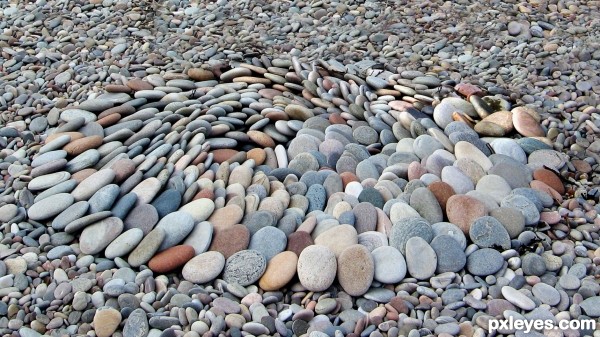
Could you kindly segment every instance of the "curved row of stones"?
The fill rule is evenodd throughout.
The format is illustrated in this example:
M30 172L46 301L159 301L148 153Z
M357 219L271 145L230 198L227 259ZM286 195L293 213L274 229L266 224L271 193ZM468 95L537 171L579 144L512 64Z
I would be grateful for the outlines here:
M552 209L566 191L558 172L567 163L566 155L554 150L535 110L512 106L505 96L488 96L480 88L466 84L443 83L435 76L414 71L397 74L367 68L367 76L353 75L335 61L306 64L293 60L262 59L249 64L234 64L231 69L193 68L184 73L162 73L150 66L144 79L123 78L113 73L116 83L105 87L107 91L77 105L53 108L48 114L49 134L19 178L28 184L14 195L22 207L10 204L2 207L3 220L18 234L20 221L28 220L45 239L47 260L74 259L79 267L99 271L115 268L141 268L135 279L114 277L103 285L104 295L116 297L146 285L144 277L181 270L183 279L194 284L221 283L245 300L249 295L242 287L256 284L266 292L276 292L291 285L300 292L323 292L337 280L344 293L390 304L382 314L373 310L366 320L347 318L328 331L356 332L392 313L406 315L408 307L421 305L400 300L385 284L416 284L422 280L446 291L425 295L475 308L489 307L477 292L464 298L466 289L503 279L500 308L529 312L542 305L564 305L566 293L579 289L587 274L574 264L553 289L537 282L531 296L517 290L523 286L525 276L541 276L567 266L558 248L556 255L523 249L544 234L533 232L539 224L556 225L564 215ZM294 327L291 322L312 320L290 310L268 328L269 324L226 322L253 335L277 332L284 336L308 331L309 326ZM109 336L120 326L121 312L106 308L93 316L97 336ZM142 311L122 313L130 316L123 329L149 329ZM5 262L11 274L23 273L31 257L22 256ZM79 291L78 307L101 306L105 299ZM316 311L326 314L342 310L343 304L318 300ZM580 303L585 314L597 317L597 295ZM149 319L152 327L171 326L170 320L161 315ZM458 322L439 324L439 332L458 333ZM222 302L224 313L239 314L241 308ZM191 328L199 334L209 327L194 323ZM462 289L448 286L462 279Z

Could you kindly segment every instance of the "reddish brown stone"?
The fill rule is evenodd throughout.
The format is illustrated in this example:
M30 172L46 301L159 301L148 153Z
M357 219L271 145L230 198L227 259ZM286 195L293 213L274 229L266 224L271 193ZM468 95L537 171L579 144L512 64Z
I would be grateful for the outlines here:
M273 100L272 99L277 96L281 96L282 94L282 92L281 91L268 88L266 88L258 91L258 92L262 97Z
M484 93L483 92L479 87L469 83L460 83L456 85L454 89L458 92L464 96L466 96L467 100L469 100L470 95L481 95Z
M71 141L75 141L75 140L83 138L84 136L82 133L78 132L62 132L58 133L55 133L48 136L45 141L46 143L50 143L53 140L59 137L64 135L68 135L71 137Z
M408 307L405 302L401 297L396 296L391 299L389 303L398 313L401 313L408 314L409 310Z
M533 178L543 182L555 190L560 194L564 194L565 192L564 184L563 183L557 174L549 170L544 168L540 168L533 172Z
M237 224L232 226L223 228L224 227L214 227L213 238L209 250L212 251L216 251L222 253L226 259L238 252L247 249L250 239L250 234L245 225Z
M116 123L121 119L121 115L116 113L113 113L102 118L97 121L100 126L104 127L110 126Z
M103 118L112 114L118 114L122 116L126 116L135 113L136 111L135 107L131 105L124 104L122 105L116 106L105 110L98 115L99 119Z
M472 197L465 195L453 195L447 200L446 207L446 213L449 221L459 227L466 234L468 234L470 227L475 220L483 216L487 215L484 204L480 201Z
M130 88L135 91L148 90L150 90L154 89L153 85L146 81L138 79L133 79L128 81L127 81L126 85Z
M298 257L302 251L307 247L314 244L313 240L311 236L308 232L302 231L297 231L289 235L288 240L287 248L286 250L294 252Z
M545 135L544 129L541 126L539 120L539 115L533 110L528 108L522 107L517 107L512 110L513 124L517 132L524 136L529 137L544 137Z
M428 171L426 167L418 162L414 162L410 163L408 169L408 177L409 181L413 180L418 179L423 175L427 173L428 173Z
M562 195L557 192L556 190L549 186L545 183L539 180L534 180L530 182L530 187L532 188L548 194L559 203L562 203L563 199Z
M267 147L274 148L276 144L275 142L270 136L263 132L254 130L252 130L247 132L247 134L253 142L263 147Z
M214 193L212 190L208 189L202 189L194 196L193 200L201 199L202 198L206 198L212 200L214 200Z
M592 171L592 169L591 165L587 162L583 160L576 159L571 162L577 171L581 173L588 173Z
M107 84L104 88L107 92L114 93L130 93L132 89L124 85Z
M247 158L249 159L253 159L255 162L257 166L261 165L265 162L266 158L266 154L264 150L260 148L254 148L247 152Z
M356 175L350 172L344 172L340 174L340 177L342 180L344 188L345 189L348 183L349 184L351 182L360 182L360 181Z
M159 253L152 258L148 263L148 267L153 271L157 273L166 273L170 271L174 270L182 266L190 260L195 256L195 251L193 247L188 245L179 245L167 249Z
M487 308L487 313L495 317L496 316L501 315L505 312L509 310L513 310L512 311L516 310L515 306L508 301L504 299L493 299L488 301Z
M135 172L136 166L132 159L120 159L111 165L111 169L115 172L115 177L114 181L117 183L125 181L131 175Z
M329 115L329 120L331 124L346 124L346 120L338 113L333 113Z
M204 81L213 80L215 77L212 71L211 71L204 69L197 68L193 68L188 70L188 75L192 80L197 81Z
M455 192L452 187L448 184L444 182L438 181L439 182L434 182L429 185L428 188L435 196L442 209L445 212L448 199L455 194Z
M238 153L238 151L233 149L218 149L213 151L212 150L213 158L214 162L219 163L219 164L229 160L232 157Z
M71 179L75 180L78 184L79 183L94 173L98 172L97 171L97 170L92 168L89 168L82 170L72 174Z
M63 147L63 148L68 154L72 156L76 156L86 151L87 150L99 147L103 142L103 137L95 135L96 136L92 136L86 137L72 141L68 144Z

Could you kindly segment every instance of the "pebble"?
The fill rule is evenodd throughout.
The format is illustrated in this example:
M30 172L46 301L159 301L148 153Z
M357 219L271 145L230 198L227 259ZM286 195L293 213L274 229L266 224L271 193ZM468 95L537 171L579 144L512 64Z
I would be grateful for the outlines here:
M260 252L253 250L245 250L238 252L231 256L226 260L223 272L223 279L227 282L237 283L243 286L246 286L258 281L265 271L267 263L265 257Z
M297 271L298 277L303 287L311 291L322 291L328 288L333 282L336 276L337 268L337 263L335 255L331 250L324 246L316 245L312 245L305 248L299 256L298 260Z
M345 292L352 296L360 296L367 292L373 280L375 268L373 258L370 251L362 245L358 244L347 247L338 257L337 266L337 278Z
M393 284L400 282L406 275L407 269L404 257L396 248L388 246L383 246L376 248L371 252L374 264L374 279L377 281L382 283Z
M182 274L185 280L195 283L204 284L212 281L222 272L225 265L225 258L221 253L213 251L208 251L198 255L189 260L184 266L182 270Z
M479 276L486 276L491 275L495 273L501 269L504 262L502 255L497 251L490 248L482 248L470 254L467 258L467 269L471 274Z
M406 261L408 273L413 277L419 280L428 279L434 275L437 265L437 255L430 245L425 240L420 237L411 237L406 244Z

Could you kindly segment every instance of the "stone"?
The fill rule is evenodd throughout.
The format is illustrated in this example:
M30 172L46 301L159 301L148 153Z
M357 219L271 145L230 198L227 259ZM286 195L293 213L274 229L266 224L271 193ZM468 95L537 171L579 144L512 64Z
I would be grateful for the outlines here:
M195 256L195 252L193 247L185 245L180 245L171 247L161 252L156 255L148 262L148 266L153 272L158 273L166 273L176 269L184 265Z
M123 229L123 223L121 219L114 217L108 217L85 228L80 235L79 244L82 253L91 255L96 254L103 250L114 240L120 235Z
M161 229L165 232L165 237L158 250L162 251L177 244L187 237L187 235L194 229L194 221L191 215L185 212L179 211L169 214L160 220L156 227Z
M540 214L537 208L534 203L527 198L521 195L511 194L502 199L500 204L502 207L506 207L515 209L521 212L524 216L526 225L535 225L539 222L540 218Z
M509 133L513 130L513 120L512 112L508 111L498 111L484 118L483 120L476 124L474 129L481 135L486 136L497 137L501 137Z
M466 234L468 234L471 225L476 219L487 215L484 204L478 200L472 197L464 195L454 195L447 200L446 213L449 221L457 226Z
M337 264L337 278L345 292L352 296L360 296L367 292L373 280L374 274L374 263L370 251L365 247L359 244L357 244L346 248L339 256Z
M165 231L161 228L155 228L149 232L129 255L127 261L130 266L134 267L138 267L148 262L152 258L159 248L166 236Z
M286 248L287 242L287 238L285 233L276 227L267 226L259 230L251 237L248 249L257 251L263 254L267 262L276 255L282 252Z
M213 229L212 240L208 249L211 251L216 251L221 253L226 259L238 252L242 251L248 248L250 241L250 234L248 230L244 225L237 224L224 228L217 227Z
M580 305L581 308L588 316L596 318L600 317L600 296L594 296L586 299L581 302Z
M293 233L288 236L288 244L286 250L294 252L298 257L305 248L314 244L312 237L308 232L302 231L298 231Z
M405 260L401 253L396 248L388 246L382 246L377 248L376 248L371 252L374 264L374 279L379 282L389 284L395 284L400 282L406 275L407 269Z
M300 255L298 259L297 272L300 282L307 290L316 292L325 290L331 286L336 276L337 268L337 262L335 254L327 247L319 245L312 245L305 248Z
M469 116L476 117L477 115L476 111L472 104L460 98L451 97L447 97L442 100L435 108L433 114L434 119L437 125L439 125L443 130L449 124L453 121L453 113L458 112L463 113Z
M159 195L152 203L158 214L159 218L161 218L172 212L176 211L179 207L181 202L182 197L180 192L174 189L168 189Z
M558 175L552 171L544 168L539 168L533 172L533 178L543 182L555 190L561 195L565 193L565 188L563 183Z
M546 271L546 264L541 256L534 253L529 253L521 258L521 265L524 275L529 275L542 276Z
M551 306L555 306L559 303L561 298L558 290L551 286L542 282L533 285L532 290L533 295L543 303Z
M144 235L148 234L155 226L159 219L158 213L156 209L151 205L147 204L140 204L132 209L124 220L124 226L125 230L136 228L142 230Z
M337 258L347 247L354 245L358 243L358 234L356 230L353 226L349 225L337 225L323 232L317 236L314 240L314 244L325 246L334 253Z
M472 242L482 248L489 248L500 247L505 250L507 250L511 247L509 234L500 222L496 218L489 216L485 216L477 219L473 222L469 230L469 236Z
M266 291L276 291L282 288L290 282L296 274L298 260L298 256L292 251L284 251L274 256L268 263L265 271L259 282L259 287Z
M440 223L432 224L432 228L434 232L434 238L441 235L447 235L454 239L459 245L459 248L464 251L467 245L467 241L465 235L459 227L451 223L447 222L438 222Z
M203 284L210 282L216 278L222 271L225 265L225 258L221 253L213 251L209 251L200 254L188 261L184 266L182 270L182 274L184 279L192 283Z
M228 205L226 206L215 210L212 214L207 220L209 222L216 228L220 227L224 228L229 227L235 224L239 224L243 216L243 210L239 206L235 205Z
M71 193L75 200L76 201L87 200L93 195L101 188L111 183L114 179L115 175L114 171L107 169L103 169L92 174L79 183L78 185Z
M254 250L244 250L234 254L226 260L225 267L223 273L223 279L229 283L237 283L242 286L250 285L259 280L266 270L266 260L262 253Z
M108 337L112 336L119 326L121 322L122 318L121 313L117 310L113 308L109 307L101 307L96 310L93 320L93 325L95 332L96 336L101 337Z
M45 220L53 217L59 214L73 204L75 200L71 194L67 193L59 193L54 195L50 198L46 198L39 201L35 203L28 209L27 214L30 219L37 221Z
M504 286L501 291L504 298L514 305L524 310L528 311L533 310L536 306L534 301L529 298L524 294L518 290L515 289L509 286Z
M142 308L137 308L130 313L127 319L123 328L123 337L145 337L149 334L149 329L148 318L146 317L146 313Z
M482 248L471 253L467 258L467 268L468 272L474 275L479 276L486 276L494 274L502 268L504 260L501 254L497 251L493 249L489 248Z
M18 208L16 205L12 204L7 204L5 205L0 207L0 222L3 223L7 222L16 216L18 212Z
M193 247L195 251L195 255L198 255L207 251L211 243L213 236L213 225L206 221L203 221L195 225L192 231L184 241L183 244L188 245Z
M403 254L407 251L405 249L408 241L409 240L414 237L419 237L428 243L433 239L433 230L430 224L422 217L408 217L400 220L393 224L389 237L389 242L390 246L395 248Z
M137 228L134 228L127 230L120 235L107 246L105 252L105 256L110 259L115 259L113 258L124 256L134 249L141 241L144 237L144 233L141 229Z
M416 189L411 193L410 198L410 204L420 215L422 217L432 224L443 221L443 211L434 194L430 189L422 187Z
M466 256L461 246L457 244L457 240L453 237L446 234L435 236L430 245L435 252L437 257L437 262L436 273L440 274L448 272L458 272L462 270L466 264Z
M447 202L450 197L456 194L456 193L450 185L446 183L441 181L431 183L426 187L432 192L441 208L444 213L446 212Z
M214 202L212 200L205 198L201 198L192 201L186 204L179 209L179 211L187 213L192 216L194 222L201 222L206 220L212 215L215 208Z
M522 233L525 227L525 218L521 212L513 208L504 207L500 207L491 211L490 215L498 220L506 230L511 240L517 237Z
M515 130L525 137L545 137L545 132L539 123L539 115L537 116L538 118L534 117L538 113L533 110L529 108L525 107L518 107L511 110L512 114L512 119Z
M458 167L452 166L447 166L442 169L441 175L442 181L451 186L454 191L458 194L465 194L474 189L475 187L472 180L466 175Z
M420 237L416 236L409 239L406 243L406 258L407 270L411 276L419 280L424 280L429 278L434 275L437 265L437 256L435 252L428 243L428 242Z

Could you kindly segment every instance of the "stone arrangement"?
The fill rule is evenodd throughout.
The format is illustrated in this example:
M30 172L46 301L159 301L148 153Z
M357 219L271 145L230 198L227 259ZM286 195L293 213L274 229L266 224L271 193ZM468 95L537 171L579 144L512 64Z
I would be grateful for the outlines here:
M23 86L1 88L3 112L0 133L0 193L0 331L5 335L174 336L362 336L486 336L491 318L572 320L600 318L600 251L597 182L600 123L592 94L550 107L501 88L475 84L441 70L397 67L367 58L350 62L332 57L307 58L290 48L274 57L219 50L202 60L180 62L177 67L145 55L122 71L116 69L84 79L63 67L44 81L31 81L28 90L42 83L54 91L27 95ZM53 54L21 55L12 47L4 70L57 58ZM182 13L173 10L169 25L175 25L177 15L202 15L214 5L231 8L226 0L214 4L186 7ZM509 36L523 38L550 24L539 22L530 29L511 20L507 28ZM9 6L1 12L18 28L39 16L20 15ZM599 336L597 331L566 331L561 332L535 331L534 336ZM80 6L77 11L128 8L122 1ZM560 108L577 117L576 125L553 118L550 110ZM36 74L29 68L3 79L24 82ZM134 52L126 41L112 47L111 55ZM590 83L576 82L579 92L595 91ZM63 45L62 55L73 54L75 45ZM351 13L368 17L370 12L352 8ZM501 334L525 336L521 331L497 331ZM322 9L307 11L323 19ZM137 21L135 10L126 20Z

